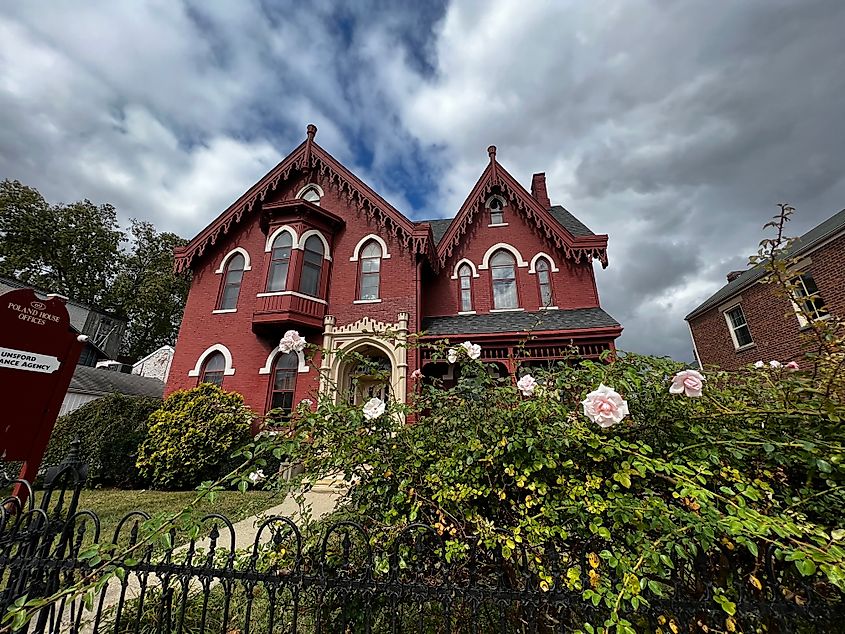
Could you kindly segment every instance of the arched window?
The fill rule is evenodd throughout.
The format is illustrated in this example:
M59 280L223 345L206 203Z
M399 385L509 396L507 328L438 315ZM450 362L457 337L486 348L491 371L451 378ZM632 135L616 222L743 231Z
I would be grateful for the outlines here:
M467 264L463 264L458 271L458 275L460 283L461 312L472 311L472 291L471 287L472 271L471 267Z
M504 224L504 211L502 201L499 199L494 197L489 201L488 206L490 213L490 224Z
M303 263L301 273L299 291L310 296L318 296L319 292L322 268L324 259L324 249L323 244L318 236L312 235L306 241L304 247Z
M271 259L266 288L267 292L285 291L291 255L292 243L292 236L286 231L279 234L273 243L271 251Z
M319 206L321 197L318 191L314 187L310 187L302 193L301 198L306 201L310 202Z
M281 410L285 419L291 414L293 404L299 360L296 353L279 354L274 366L271 383L270 409Z
M502 249L496 252L490 259L490 266L493 289L494 309L518 308L518 302L515 273L515 261L513 255L507 251Z
M382 255L382 249L378 242L373 240L366 245L361 251L359 262L359 299L364 300L373 300L379 298L380 275L380 266Z
M242 254L237 253L230 259L225 271L223 278L223 286L220 295L218 310L229 310L236 309L241 284L245 266L245 260Z
M541 306L547 307L553 305L552 288L550 274L550 266L548 261L544 258L540 258L536 264L536 270L539 289L540 300Z
M220 387L222 386L226 362L224 356L221 352L214 352L206 358L201 369L199 383L209 383Z

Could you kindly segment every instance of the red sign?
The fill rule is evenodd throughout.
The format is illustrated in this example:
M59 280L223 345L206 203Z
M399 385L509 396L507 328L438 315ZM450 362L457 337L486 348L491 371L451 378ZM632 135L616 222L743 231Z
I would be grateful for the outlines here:
M22 476L32 481L37 471L81 351L84 345L72 328L64 301L55 295L42 300L30 289L19 289L0 295L0 417L0 458L9 461L26 461Z

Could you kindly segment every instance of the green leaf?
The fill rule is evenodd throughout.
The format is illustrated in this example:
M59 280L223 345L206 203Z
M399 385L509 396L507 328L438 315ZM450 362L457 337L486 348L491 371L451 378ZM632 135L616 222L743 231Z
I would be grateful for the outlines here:
M804 576L810 576L814 574L816 570L816 566L815 562L811 559L803 559L795 562L796 566L801 574Z

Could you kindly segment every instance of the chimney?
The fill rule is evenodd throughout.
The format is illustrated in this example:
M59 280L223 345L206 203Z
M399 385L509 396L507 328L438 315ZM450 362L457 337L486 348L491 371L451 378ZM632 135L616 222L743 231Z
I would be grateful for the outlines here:
M729 283L733 281L745 272L746 271L740 270L738 271L732 271L727 274L727 280Z
M532 178L531 195L542 205L544 209L549 209L551 205L547 191L545 173L541 172L542 173L535 173Z

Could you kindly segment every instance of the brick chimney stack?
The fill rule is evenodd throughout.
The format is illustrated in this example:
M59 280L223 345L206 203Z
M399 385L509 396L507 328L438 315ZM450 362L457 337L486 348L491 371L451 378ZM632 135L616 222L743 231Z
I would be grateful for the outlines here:
M546 209L550 209L551 205L550 200L547 192L545 172L535 173L532 178L531 192L532 196Z

